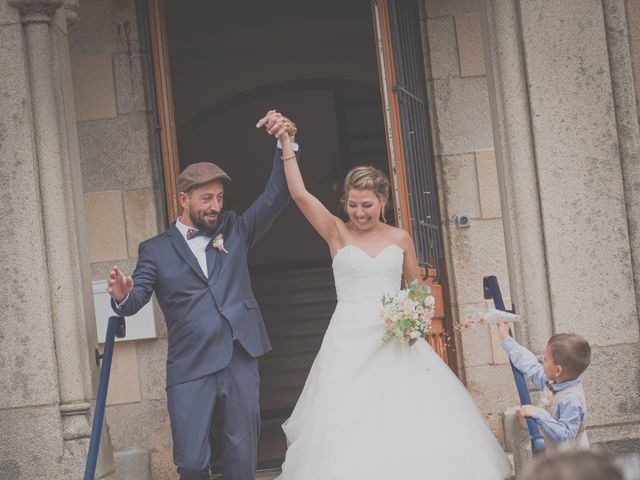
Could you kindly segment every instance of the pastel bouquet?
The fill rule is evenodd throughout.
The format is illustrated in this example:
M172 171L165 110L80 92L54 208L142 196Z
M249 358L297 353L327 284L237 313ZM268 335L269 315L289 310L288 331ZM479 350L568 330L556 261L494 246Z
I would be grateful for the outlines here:
M414 280L405 289L399 290L395 295L384 295L381 300L382 305L381 316L384 322L384 330L383 341L396 339L411 347L419 338L426 338L430 328L435 309L435 299L430 294L430 288L426 285L420 285L418 280Z

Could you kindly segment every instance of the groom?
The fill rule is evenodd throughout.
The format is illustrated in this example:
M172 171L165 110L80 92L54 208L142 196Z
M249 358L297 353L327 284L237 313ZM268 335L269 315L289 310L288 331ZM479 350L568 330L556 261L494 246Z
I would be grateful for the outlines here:
M127 277L115 266L110 273L108 287L114 311L123 316L133 315L148 302L154 290L167 323L168 339L167 370L167 399L172 431L174 460L181 479L209 479L213 436L222 456L223 476L225 480L254 480L257 461L257 443L260 426L258 358L271 349L261 314L251 289L247 260L248 251L264 234L289 200L283 167L282 151L277 148L271 175L264 191L242 215L229 211L222 213L224 186L231 180L216 164L205 162L190 165L179 175L178 184L182 214L167 231L140 244L138 262L132 277ZM271 111L256 124L283 142L294 141L287 137L296 133L292 122L277 112Z

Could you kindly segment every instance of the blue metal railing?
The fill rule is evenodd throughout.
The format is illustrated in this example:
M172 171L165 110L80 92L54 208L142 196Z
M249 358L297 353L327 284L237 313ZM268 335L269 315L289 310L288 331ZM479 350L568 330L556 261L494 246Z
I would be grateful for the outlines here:
M502 311L508 312L505 307L497 278L494 276L487 276L483 278L483 284L484 298L493 300L495 308ZM526 422L531 441L532 451L535 456L545 451L544 439L535 420L529 417L525 417ZM523 373L519 370L510 362L521 405L527 405L532 403ZM510 313L516 313L514 308ZM511 330L509 335L513 336Z
M91 437L85 470L84 480L94 480L104 416L106 401L115 337L122 338L126 335L125 318L117 316L113 316L109 318L108 322L103 354L99 353L98 349L95 350L96 363L99 365L102 358L102 364L94 414Z

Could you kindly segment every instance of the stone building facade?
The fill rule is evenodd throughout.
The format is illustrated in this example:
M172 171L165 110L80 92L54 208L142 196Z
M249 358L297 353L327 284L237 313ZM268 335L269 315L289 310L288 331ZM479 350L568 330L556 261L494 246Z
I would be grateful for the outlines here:
M616 453L640 452L640 128L640 0L420 0L420 18L446 259L451 322L469 305L482 305L482 277L493 274L525 320L516 336L538 354L551 334L571 330L586 336L593 346L593 361L584 378L589 410L588 430L592 443ZM154 106L156 101L144 0L0 0L0 258L6 280L0 324L0 479L80 478L84 468L98 376L92 354L98 343L91 281L104 280L113 263L132 273L140 241L166 229L167 212ZM155 308L155 338L117 342L98 472L99 478L176 478L164 388L166 330L159 309ZM497 438L509 447L502 423L504 410L518 402L510 370L494 331L481 327L455 337L456 371L474 397ZM177 110L177 131L202 104L213 103L213 93L187 77L175 80L177 101L190 88L198 93ZM324 147L315 137L328 138L326 132L307 132L301 141L308 152ZM349 81L363 80L365 68L353 64L340 73ZM190 70L189 57L172 60L173 75ZM279 34L278 41L293 43L300 34ZM186 18L194 16L187 3L179 2ZM275 240L266 238L262 250L274 249ZM458 219L465 214L471 222L461 229ZM314 117L302 115L301 131ZM288 211L284 222L301 222Z

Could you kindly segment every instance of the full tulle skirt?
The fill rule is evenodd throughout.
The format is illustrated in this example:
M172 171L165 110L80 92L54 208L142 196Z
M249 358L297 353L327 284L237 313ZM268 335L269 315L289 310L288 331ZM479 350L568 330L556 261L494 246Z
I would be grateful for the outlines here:
M409 347L395 340L382 342L382 328L376 303L350 302L340 300L292 415L283 425L289 447L279 480L500 480L511 475L511 466L505 454L488 427L475 403L461 382L424 340Z

